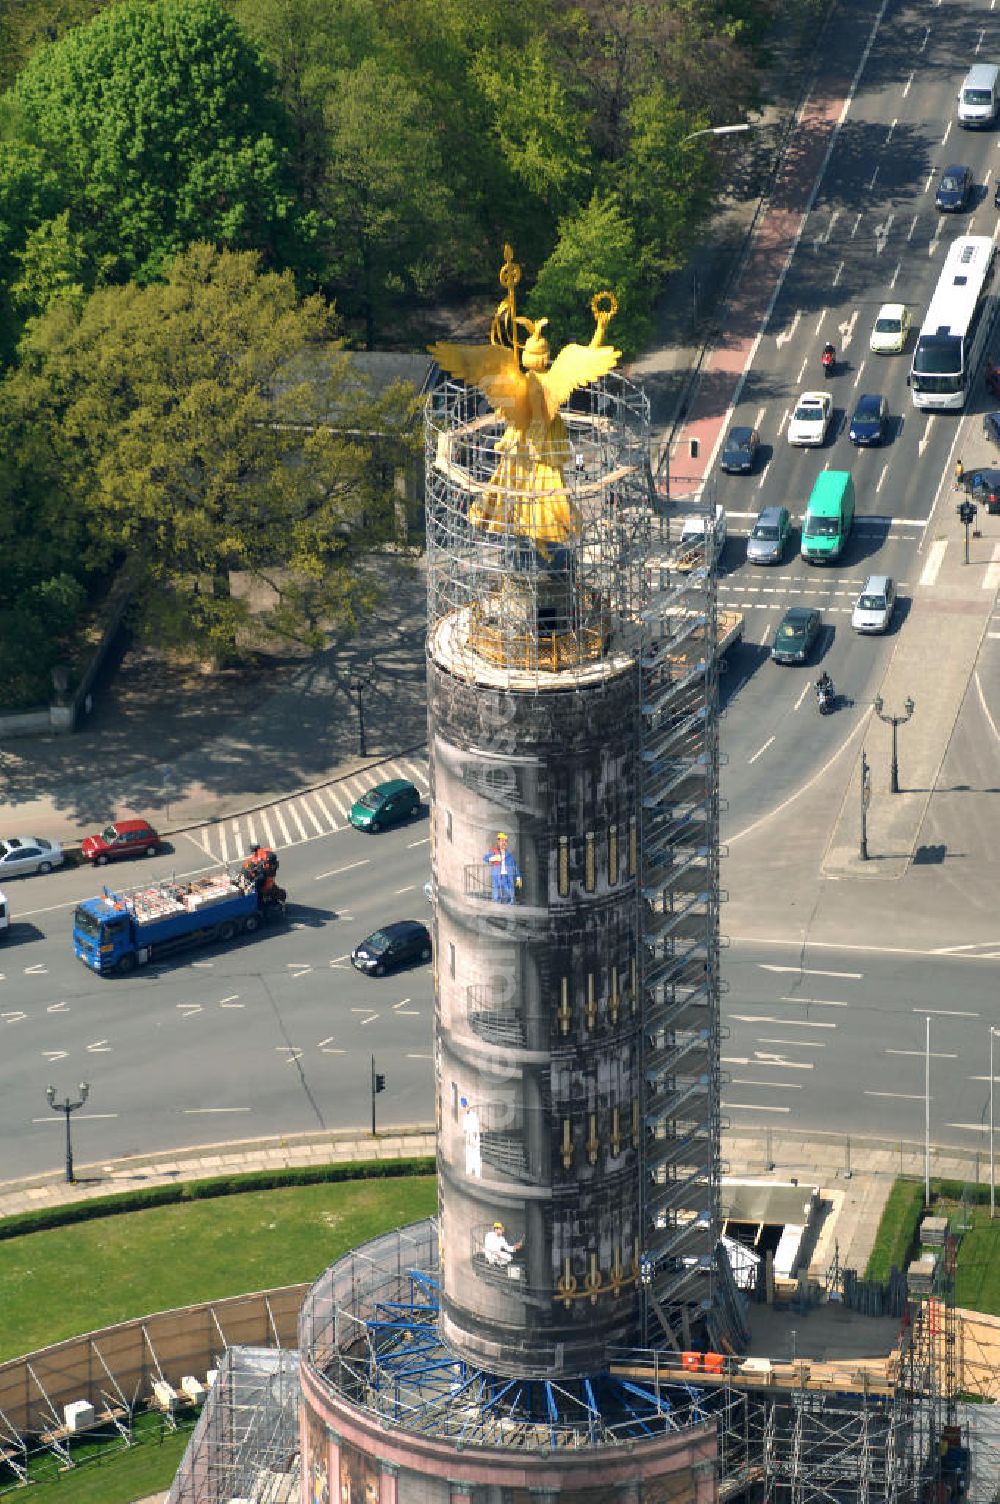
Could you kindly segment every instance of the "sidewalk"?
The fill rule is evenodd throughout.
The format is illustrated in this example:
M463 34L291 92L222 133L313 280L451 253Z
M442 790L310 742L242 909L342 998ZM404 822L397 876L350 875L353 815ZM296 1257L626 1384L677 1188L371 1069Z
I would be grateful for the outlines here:
M304 1134L223 1144L79 1167L76 1184L67 1184L59 1172L0 1183L0 1219L20 1213L112 1195L134 1189L287 1167L435 1156L435 1132L432 1124L412 1124L372 1135L358 1130ZM833 1206L823 1240L824 1253L837 1243L841 1265L864 1271L888 1194L897 1176L923 1177L925 1152L920 1144L829 1135L787 1138L762 1130L754 1133L734 1132L723 1134L722 1151L726 1179L756 1179L781 1183L795 1179L804 1186L819 1186ZM932 1148L931 1176L964 1181L979 1181L982 1167L981 1154Z

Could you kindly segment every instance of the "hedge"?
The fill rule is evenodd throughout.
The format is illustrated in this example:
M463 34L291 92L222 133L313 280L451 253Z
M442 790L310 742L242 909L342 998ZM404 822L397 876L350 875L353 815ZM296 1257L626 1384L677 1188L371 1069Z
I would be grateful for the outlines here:
M329 1165L315 1165L268 1170L139 1188L107 1196L71 1202L11 1215L0 1220L0 1241L52 1228L193 1200L235 1195L252 1191L278 1189L287 1186L372 1179L396 1178L434 1174L436 1167L435 1159L428 1156L378 1161L348 1162Z

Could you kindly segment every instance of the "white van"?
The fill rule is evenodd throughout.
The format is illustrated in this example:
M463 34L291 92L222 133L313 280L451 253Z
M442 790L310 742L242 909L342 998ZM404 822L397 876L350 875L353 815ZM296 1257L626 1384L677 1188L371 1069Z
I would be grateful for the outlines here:
M975 64L967 73L958 96L958 107L957 116L959 125L965 128L987 127L995 121L1000 105L1000 67L993 64Z

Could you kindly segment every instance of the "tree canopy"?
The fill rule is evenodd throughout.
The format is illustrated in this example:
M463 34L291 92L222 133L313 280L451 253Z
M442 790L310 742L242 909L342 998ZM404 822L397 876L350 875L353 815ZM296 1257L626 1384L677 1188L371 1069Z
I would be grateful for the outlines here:
M161 273L171 258L197 237L227 246L256 248L272 261L282 260L295 207L286 162L285 119L269 68L218 0L125 0L35 53L17 77L12 99L15 130L37 148L58 181L62 203L87 252L91 285L135 278L144 282Z
M22 343L20 365L0 386L0 422L13 439L0 512L26 519L44 498L59 496L64 538L90 570L128 562L147 629L161 642L194 644L220 654L232 650L248 617L247 600L229 593L231 570L266 588L271 604L255 621L308 643L321 640L320 624L354 626L371 604L370 590L355 559L388 531L388 498L374 482L368 445L343 434L396 431L403 445L411 409L401 392L376 405L351 375L347 358L332 340L331 313L322 297L298 298L291 274L261 271L259 254L225 252L197 243L173 262L163 283L96 290L81 306L60 299L33 323Z

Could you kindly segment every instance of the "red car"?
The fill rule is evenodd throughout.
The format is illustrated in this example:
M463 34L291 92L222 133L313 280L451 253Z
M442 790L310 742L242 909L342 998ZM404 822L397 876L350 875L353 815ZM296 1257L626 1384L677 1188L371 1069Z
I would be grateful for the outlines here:
M83 858L98 866L120 858L140 855L153 856L159 850L160 836L146 820L133 819L113 822L101 831L84 839L80 848Z

